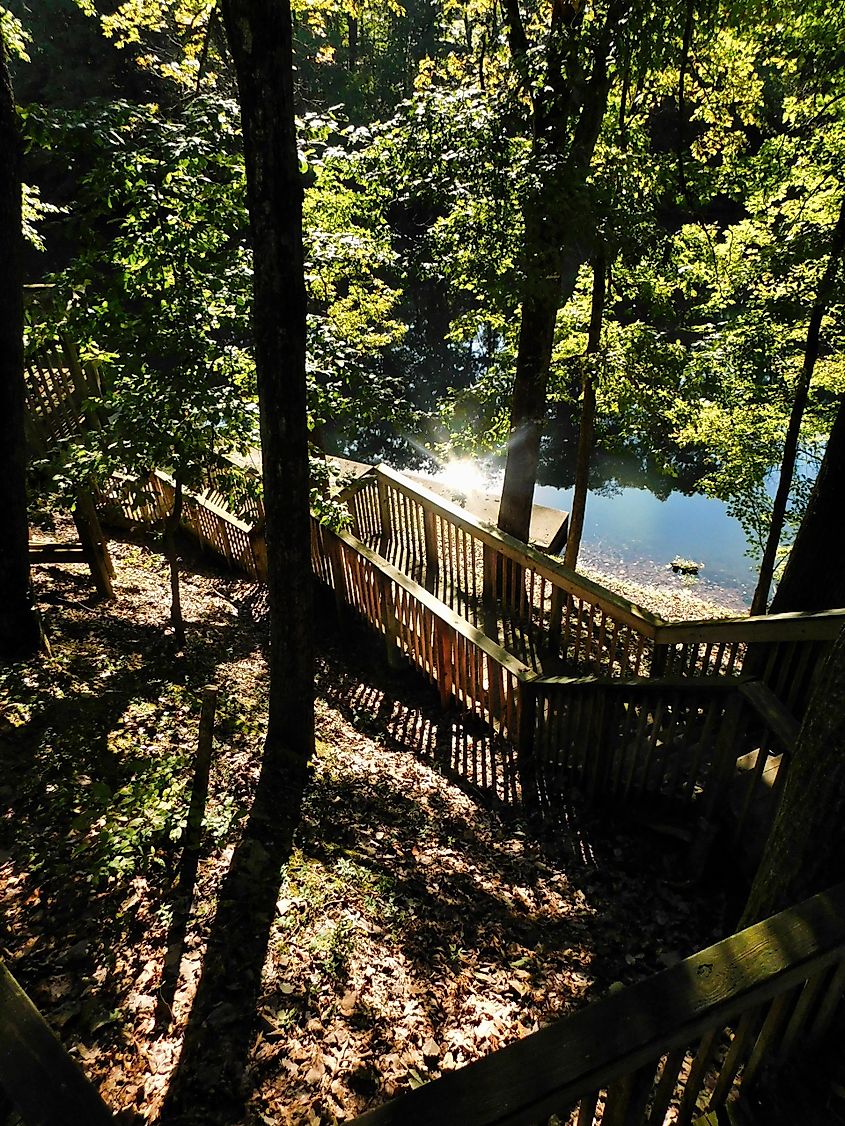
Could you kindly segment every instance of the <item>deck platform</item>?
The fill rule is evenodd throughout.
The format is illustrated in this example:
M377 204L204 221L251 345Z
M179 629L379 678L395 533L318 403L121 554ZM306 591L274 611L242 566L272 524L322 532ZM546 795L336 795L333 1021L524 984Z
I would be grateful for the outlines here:
M498 520L499 498L493 494L479 490L474 490L464 493L436 478L426 475L403 471L405 477L447 500L458 504L479 521L495 528ZM567 512L538 505L533 505L530 529L530 543L542 551L552 554L562 553L566 540L569 516ZM369 464L333 456L328 460L346 476L357 478L374 468Z

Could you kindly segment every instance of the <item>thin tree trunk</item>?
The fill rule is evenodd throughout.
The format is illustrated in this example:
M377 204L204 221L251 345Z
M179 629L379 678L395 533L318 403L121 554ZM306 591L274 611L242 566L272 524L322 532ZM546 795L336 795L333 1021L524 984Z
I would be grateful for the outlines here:
M250 221L254 254L254 336L260 412L270 614L270 667L269 716L265 753L281 765L292 787L302 784L314 739L313 696L312 589L310 549L309 472L305 366L306 308L302 238L302 186L296 142L292 72L292 37L290 7L284 0L223 0L223 14L238 80L245 150Z
M347 69L353 72L356 68L358 59L358 19L350 14L347 18L348 34Z
M845 634L844 630L837 640L813 692L807 712L798 736L780 806L740 924L746 926L820 891L845 877Z
M25 398L23 340L23 287L21 201L21 140L4 45L0 36L0 264L0 443L0 605L0 660L10 660L32 655L39 647L41 636L38 619L32 603L30 580L26 486Z
M771 605L771 613L806 611L811 612L845 607L845 520L843 516L843 498L845 494L845 396L842 396L818 475L812 491L807 509L790 552L784 571Z
M171 602L170 617L176 643L179 649L185 646L185 632L181 604L177 534L180 526L183 508L183 488L181 480L177 477L175 481L175 488L173 506L165 521L164 532L164 541L165 555L168 561L170 574Z
M812 376L819 351L821 325L830 300L839 263L845 249L845 196L843 196L826 267L820 283L810 317L802 367L795 394L786 435L778 485L767 540L762 559L759 578L752 602L751 614L765 614L775 566L777 551L784 523L789 494L794 474L801 423L807 403Z
M595 388L590 367L590 358L599 352L606 291L606 263L603 256L599 256L594 263L590 321L583 380L583 392L572 509L570 514L564 562L569 568L576 569L582 535L589 481L589 471L594 441L596 406Z

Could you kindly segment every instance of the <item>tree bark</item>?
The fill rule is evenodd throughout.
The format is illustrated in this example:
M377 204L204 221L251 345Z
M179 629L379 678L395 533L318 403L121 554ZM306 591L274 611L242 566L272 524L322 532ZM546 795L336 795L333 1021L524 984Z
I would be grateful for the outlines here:
M305 367L306 307L302 236L302 187L296 141L292 71L292 35L290 5L284 0L223 0L222 12L238 79L248 186L248 203L254 258L254 338L260 413L270 615L270 680L268 728L264 758L271 756L301 781L314 746L313 688L312 587L310 551L309 473Z
M572 509L570 514L564 562L569 568L576 569L582 535L589 481L589 472L594 440L596 405L595 387L589 365L591 357L599 352L606 290L606 264L603 256L599 256L594 264L594 271L589 331L583 380L583 392Z
M789 494L794 474L801 423L805 411L815 364L819 353L821 325L831 297L839 263L845 250L845 196L843 196L827 262L810 316L802 368L797 384L786 435L778 486L773 505L772 517L761 564L760 573L751 608L751 615L765 614L776 561L777 550L784 523Z
M837 640L813 692L807 712L799 733L782 798L741 922L744 927L820 891L845 877L845 634L844 630Z
M810 612L845 607L845 520L843 516L843 497L845 493L845 396L843 396L829 437L819 473L813 488L807 509L790 552L785 569L770 608L771 613L806 611Z
M524 203L525 242L524 247L525 278L521 298L521 318L507 457L498 523L500 529L524 541L528 539L542 432L545 419L547 387L558 308L569 300L576 285L579 268L592 252L596 225L585 203L587 181L611 85L608 66L613 40L626 8L625 0L611 3L593 51L589 79L583 82L577 34L584 12L580 5L554 4L552 10L546 79L541 91L534 92L532 153L537 163L539 188ZM515 64L524 70L529 44L516 0L507 0L508 40Z
M222 888L180 1056L159 1121L167 1124L243 1122L247 1061L255 1040L255 1013L282 874L292 848L314 740L309 485L305 377L305 294L302 242L302 194L294 126L290 6L286 0L222 0L222 13L239 85L254 263L254 343L259 395L270 603L270 671L268 728L257 789L243 837L237 845ZM225 1008L230 1014L221 1028L214 1016Z
M0 397L0 513L3 517L0 538L0 660L12 660L32 655L39 648L41 637L38 619L32 603L30 580L26 484L25 395L23 341L23 283L21 197L21 139L4 44L0 36L0 202Z
M164 532L164 542L165 554L169 564L171 595L171 605L170 616L177 647L181 649L185 644L185 632L181 604L177 534L181 521L183 506L183 488L181 480L177 478L175 482L174 500L171 511L165 519Z

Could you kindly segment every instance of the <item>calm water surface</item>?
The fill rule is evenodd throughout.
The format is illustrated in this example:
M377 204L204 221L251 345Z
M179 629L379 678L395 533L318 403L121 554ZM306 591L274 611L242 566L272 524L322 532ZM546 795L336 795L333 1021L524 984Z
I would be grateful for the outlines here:
M749 546L740 523L729 515L724 502L700 495L671 494L662 500L647 489L627 486L611 493L594 491L588 495L582 543L585 561L597 566L621 567L645 582L656 581L672 572L666 569L675 555L704 564L697 587L704 597L715 587L725 592L738 605L749 605L756 580L754 566L746 554ZM535 491L535 503L567 511L572 507L572 490L538 485Z

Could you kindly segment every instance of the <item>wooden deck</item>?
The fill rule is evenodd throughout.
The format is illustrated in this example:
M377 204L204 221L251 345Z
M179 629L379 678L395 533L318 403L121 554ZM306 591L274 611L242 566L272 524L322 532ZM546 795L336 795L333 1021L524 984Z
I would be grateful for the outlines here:
M571 791L629 810L669 811L706 840L716 824L736 843L752 820L763 834L778 804L803 710L821 663L845 621L845 611L669 623L496 530L482 509L473 509L382 466L362 471L346 492L351 529L335 532L311 518L313 574L334 597L342 621L352 613L381 637L391 665L414 668L438 690L443 708L458 708L489 740L472 782L554 824ZM441 1122L446 1126L527 1126L555 1115L573 1126L688 1126L706 1114L721 1122L751 1105L768 1069L777 1071L841 1026L845 970L845 884L729 939L663 973L366 1115L360 1126ZM30 1121L91 1122L111 1118L70 1067L14 981L3 970L0 1004L0 1079ZM186 494L183 522L202 544L259 581L267 576L260 503L235 516L212 487L202 495ZM31 369L32 416L49 442L84 423L84 402L65 393L69 368L58 356ZM173 482L156 472L140 491L126 478L113 479L98 498L110 516L145 523L160 521L173 507ZM44 560L66 549L34 545ZM52 1117L39 1117L42 1104L56 1109Z
M555 821L574 791L666 827L700 844L712 839L718 824L740 842L748 825L765 834L785 781L798 723L794 713L805 701L815 670L845 620L845 612L669 624L542 554L480 523L464 510L381 466L360 476L347 491L352 530L335 532L312 519L312 562L316 578L332 592L342 619L351 612L382 637L388 662L417 669L438 690L444 708L456 706L483 734L484 751L469 780L506 804L521 802L533 815ZM229 563L260 579L267 572L260 511L255 526L235 517L209 496L185 495L184 524ZM114 482L104 500L108 512L144 522L161 519L172 504L173 482L157 473L143 499L125 483Z

